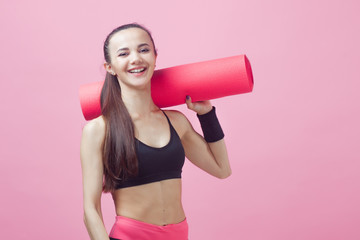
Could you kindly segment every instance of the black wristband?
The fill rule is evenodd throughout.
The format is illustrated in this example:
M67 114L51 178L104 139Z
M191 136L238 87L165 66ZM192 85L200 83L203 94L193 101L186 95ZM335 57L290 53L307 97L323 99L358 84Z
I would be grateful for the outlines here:
M224 134L221 127L215 112L215 107L213 106L212 110L209 112L205 114L201 115L197 114L198 120L199 118L200 123L206 142L215 142L220 140L224 138Z

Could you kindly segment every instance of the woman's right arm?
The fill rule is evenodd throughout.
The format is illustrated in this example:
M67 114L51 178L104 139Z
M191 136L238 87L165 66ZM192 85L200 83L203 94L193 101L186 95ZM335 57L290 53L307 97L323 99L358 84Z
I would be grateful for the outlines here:
M84 126L82 134L80 154L82 170L83 186L83 198L84 218L84 222L90 237L93 240L109 240L109 238L103 222L101 208L101 200L103 177L103 165L102 160L101 147L104 137L105 129L105 125L102 118L100 117L91 121Z

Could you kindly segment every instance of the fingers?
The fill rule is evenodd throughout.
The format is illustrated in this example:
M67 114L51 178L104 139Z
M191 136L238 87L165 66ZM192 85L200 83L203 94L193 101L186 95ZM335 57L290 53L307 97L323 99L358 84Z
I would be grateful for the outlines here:
M209 100L193 102L192 101L191 97L188 94L186 97L186 102L188 109L194 111L200 115L205 114L210 111L211 111L212 107L212 105L210 101Z
M188 109L193 110L194 108L191 98L188 94L186 97L186 102Z

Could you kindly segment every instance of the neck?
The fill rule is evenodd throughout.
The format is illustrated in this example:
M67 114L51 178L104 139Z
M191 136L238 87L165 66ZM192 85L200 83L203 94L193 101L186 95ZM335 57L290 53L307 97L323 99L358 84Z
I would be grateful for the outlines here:
M122 92L122 99L129 113L133 120L134 119L147 116L154 111L156 111L159 109L154 103L151 96L151 87L149 83L147 86L142 89L135 89L129 88L126 86L121 86Z

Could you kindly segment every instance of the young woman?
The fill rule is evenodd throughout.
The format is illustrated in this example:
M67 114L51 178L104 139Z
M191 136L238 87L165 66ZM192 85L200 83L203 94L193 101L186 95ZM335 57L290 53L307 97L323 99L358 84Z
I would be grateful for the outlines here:
M83 129L81 144L81 159L83 179L83 193L84 221L91 239L102 240L109 239L122 239L181 240L188 239L188 227L181 201L181 173L185 157L198 167L210 174L221 179L230 176L231 172L222 130L215 114L215 109L209 101L192 103L188 95L185 100L188 108L196 112L203 130L204 138L195 131L185 116L177 111L163 111L156 106L151 97L151 78L154 71L157 55L155 44L149 31L139 24L127 24L114 29L107 37L104 43L105 68L107 72L101 95L102 116L88 122ZM100 199L102 192L111 192L114 201L116 213L116 221L109 235L103 225Z

